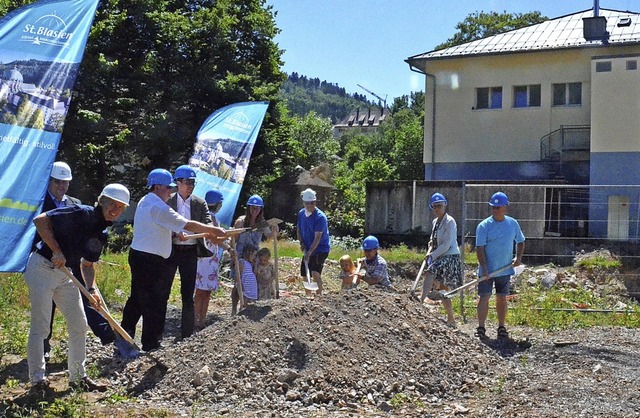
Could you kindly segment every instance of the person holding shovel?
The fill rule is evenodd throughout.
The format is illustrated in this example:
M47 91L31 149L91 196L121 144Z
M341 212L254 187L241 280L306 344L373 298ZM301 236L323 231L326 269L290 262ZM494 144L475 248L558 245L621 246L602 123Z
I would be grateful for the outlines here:
M513 218L506 215L509 204L508 196L501 191L493 194L489 202L493 215L485 219L476 228L476 248L479 265L478 270L478 292L480 299L477 306L478 326L475 335L483 339L486 335L485 322L488 314L489 302L494 286L496 293L496 309L498 320L497 336L501 338L508 338L509 334L506 329L505 323L508 307L506 298L509 294L510 277L515 273L513 267L521 264L525 246L525 237L517 221ZM502 269L505 266L511 266L499 276L490 277L491 273ZM514 242L516 249L516 254L514 258Z
M173 271L169 259L172 249L172 232L179 233L184 230L195 233L206 233L209 240L215 243L220 243L227 237L224 229L185 218L166 204L175 186L171 173L164 169L154 169L149 173L147 181L148 193L138 203L134 219L133 239L130 247L128 260L131 270L131 292L123 310L122 327L133 339L137 324L142 316L143 321L141 342L143 351L152 351L160 348L164 330L167 306L173 279Z
M297 221L297 238L300 243L300 248L303 253L303 258L300 272L305 282L308 273L317 284L318 288L315 294L322 295L323 285L321 275L325 261L329 254L330 250L330 244L328 226L328 220L324 212L317 208L316 192L308 187L300 194L305 206L298 212Z
M388 268L386 260L378 253L379 245L378 239L374 236L368 236L363 241L362 248L365 254L365 258L360 260L363 266L359 274L362 280L371 286L375 286L384 289L392 289L392 285L388 273Z
M256 248L260 248L260 244L264 236L277 238L279 228L276 224L271 227L267 226L259 229L246 231L236 236L232 237L232 243L231 247L235 249L235 257L244 255L244 247L250 245ZM265 223L264 210L264 202L261 196L254 194L248 200L246 206L246 213L235 220L234 228L248 228ZM237 306L240 300L240 296L235 286L231 291L232 306ZM235 267L232 267L231 276L236 277ZM236 310L232 308L232 315L236 315Z
M66 319L69 336L68 343L68 362L70 386L76 390L105 391L108 385L95 382L87 376L85 367L87 322L79 290L63 269L69 268L74 276L84 283L93 298L92 303L99 307L101 300L96 290L94 264L98 261L107 240L106 228L120 216L129 203L129 192L126 187L120 184L110 184L103 189L95 206L76 205L52 210L39 215L33 220L36 228L43 241L43 245L30 255L24 275L28 287L31 306L31 321L27 349L27 356L30 381L34 390L49 391L49 382L45 375L45 363L43 341L49 332L49 320L53 300Z
M234 228L244 228L253 227L257 225L265 223L264 208L264 202L261 196L256 194L251 196L247 201L245 214L237 218L234 224ZM270 226L259 229L246 231L232 238L235 243L237 255L242 256L245 246L250 244L259 249L263 237L277 237L278 229L278 225Z
M434 216L428 250L426 257L430 262L428 266L421 296L421 304L431 294L433 284L440 290L448 290L452 288L456 288L462 284L462 273L460 263L460 254L457 242L457 225L455 219L446 212L448 202L442 193L434 193L430 199L429 205L433 212ZM450 298L443 298L442 302L447 314L447 325L455 328L455 320Z

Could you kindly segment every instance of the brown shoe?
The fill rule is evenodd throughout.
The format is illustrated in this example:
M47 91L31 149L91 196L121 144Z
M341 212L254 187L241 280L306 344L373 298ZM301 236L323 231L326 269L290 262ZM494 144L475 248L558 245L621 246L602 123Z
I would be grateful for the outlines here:
M34 392L42 392L51 390L50 383L50 381L46 378L44 378L44 379L37 382L31 384L31 386L30 390Z
M78 381L70 382L70 386L73 390L82 392L87 391L93 391L104 392L108 389L108 385L96 382L90 379L87 375Z

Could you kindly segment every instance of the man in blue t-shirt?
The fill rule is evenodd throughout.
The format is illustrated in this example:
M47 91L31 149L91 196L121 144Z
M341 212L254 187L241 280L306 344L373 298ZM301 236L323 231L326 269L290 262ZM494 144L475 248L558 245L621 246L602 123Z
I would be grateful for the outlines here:
M308 268L311 276L318 286L317 294L320 295L323 289L323 285L321 277L324 263L330 251L330 245L328 227L328 221L325 213L316 207L316 192L309 188L300 193L305 207L298 212L297 223L297 238L300 243L300 248L304 255L300 271L304 281L306 279L307 273L306 269Z
M505 338L509 336L505 326L505 321L508 307L506 297L509 293L510 278L514 271L513 267L521 265L525 244L525 238L517 221L513 218L506 215L509 203L507 195L502 192L497 192L491 197L489 204L492 209L492 216L485 219L476 227L476 246L479 265L478 272L479 281L478 290L480 300L477 306L478 324L476 335L482 338L486 336L485 322L488 314L489 302L494 285L496 292L496 310L498 318L498 337ZM489 277L493 272L499 271L504 267L508 267L503 271ZM514 242L516 249L516 254L514 258Z

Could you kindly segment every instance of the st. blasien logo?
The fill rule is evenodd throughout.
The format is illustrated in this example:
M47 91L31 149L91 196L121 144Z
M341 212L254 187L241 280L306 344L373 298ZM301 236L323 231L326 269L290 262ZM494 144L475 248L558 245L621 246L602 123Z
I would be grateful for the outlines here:
M47 45L64 47L68 47L68 42L73 38L73 31L68 31L66 22L60 17L54 14L47 14L37 19L31 24L25 24L22 33L20 41L29 42L35 45Z

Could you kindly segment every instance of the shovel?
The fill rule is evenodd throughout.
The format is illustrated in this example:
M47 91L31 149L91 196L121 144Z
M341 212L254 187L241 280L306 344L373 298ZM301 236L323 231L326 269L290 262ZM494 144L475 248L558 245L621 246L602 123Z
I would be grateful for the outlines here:
M277 234L274 238L273 246L274 252L274 271L275 275L274 279L275 289L275 295L276 299L279 299L280 297L279 277L278 272L278 239Z
M304 288L307 290L313 291L317 291L318 287L317 283L311 281L311 277L309 268L308 263L305 259L304 262L306 274L306 279L307 279L303 284Z
M251 227L235 228L226 229L225 231L227 235L237 235L247 231L254 231L265 228L274 226L284 222L280 219L276 218L271 218L271 219L260 222L255 225ZM186 238L189 239L205 238L208 234L204 233L198 233L196 234L187 235Z
M98 293L101 303L94 307L108 322L114 332L118 334L129 344L127 353L122 353L128 356L140 351L140 349L135 342L130 336L112 317L107 309L101 294ZM89 301L94 300L93 295L86 289L85 285L78 280L71 272L68 268L64 267L62 269L65 273L72 281Z
M132 345L126 340L121 336L119 334L114 342L121 356L126 359L134 359L140 356L140 352L137 348L137 345ZM109 310L103 297L99 289L96 287L96 292L100 299L101 305L109 315L111 315ZM112 326L112 330L117 333L117 332Z
M429 258L425 258L422 263L416 278L414 282L410 291L410 297L413 299L418 299L415 295L415 291L422 274L427 264Z
M271 218L269 219L258 223L249 229L256 231L254 230L256 230L265 228L275 226L283 222L281 219L275 218Z
M236 245L235 241L232 241L233 254L233 258L235 269L236 289L239 295L239 310L242 310L244 307L244 295L242 286L240 270L238 256L236 249Z
M427 296L429 299L434 300L452 299L458 292L463 290L474 285L480 281L480 278L478 278L453 290L449 291L430 292ZM487 279L498 276L501 273L513 267L514 266L510 264L490 273L487 277ZM524 271L525 266L521 264L521 265L514 267L514 276L518 275Z
M248 227L246 228L236 228L226 229L225 231L226 235L238 235L244 232L252 230L253 228ZM195 233L197 234L193 234L187 235L186 234L185 239L192 239L205 238L210 234L206 233Z

